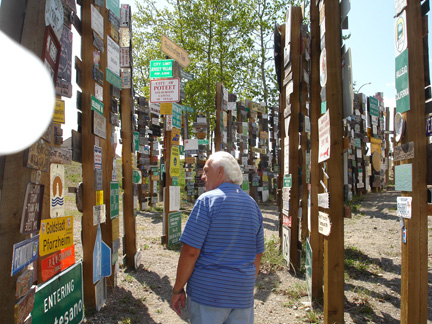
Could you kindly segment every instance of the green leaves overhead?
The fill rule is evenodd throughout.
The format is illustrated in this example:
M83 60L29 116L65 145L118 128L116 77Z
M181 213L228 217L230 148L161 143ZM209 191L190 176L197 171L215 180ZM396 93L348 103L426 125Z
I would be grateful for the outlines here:
M273 60L273 30L275 22L283 23L288 4L295 1L265 0L168 0L163 8L153 0L141 0L136 2L133 14L133 49L135 90L139 95L149 96L149 60L166 58L160 49L161 34L164 34L184 49L188 54L191 64L184 70L195 75L195 79L186 83L184 104L195 108L195 114L202 113L213 121L215 105L216 82L221 81L229 92L237 94L239 100L265 101L268 105L276 104L278 99Z

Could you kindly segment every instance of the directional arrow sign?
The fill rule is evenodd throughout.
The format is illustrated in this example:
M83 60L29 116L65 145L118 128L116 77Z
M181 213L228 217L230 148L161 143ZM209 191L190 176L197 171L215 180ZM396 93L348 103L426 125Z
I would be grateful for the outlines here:
M98 226L96 238L93 254L93 283L95 283L103 277L111 276L111 248L106 244L102 240L100 224Z
M162 41L161 39L162 44L161 48L162 52L163 52L178 63L184 68L186 68L190 63L187 52L180 47L175 43L167 37L164 35L162 35Z

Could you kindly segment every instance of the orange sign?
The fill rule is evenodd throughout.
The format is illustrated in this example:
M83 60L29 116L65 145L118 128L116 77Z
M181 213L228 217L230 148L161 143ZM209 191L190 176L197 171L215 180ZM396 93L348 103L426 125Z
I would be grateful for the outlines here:
M56 252L53 254L45 258L41 262L41 275L44 282L46 281L75 263L75 250L74 245Z

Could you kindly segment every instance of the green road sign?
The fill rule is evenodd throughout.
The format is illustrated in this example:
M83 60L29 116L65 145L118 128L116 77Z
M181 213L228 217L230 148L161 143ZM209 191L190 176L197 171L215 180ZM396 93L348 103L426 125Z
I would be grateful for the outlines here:
M113 72L110 69L106 68L106 80L111 84L120 89L122 89L122 82L120 77L118 76Z
M180 155L184 155L184 146L183 145L179 145L179 153Z
M369 103L370 115L374 116L379 117L379 104L378 99L377 99L373 97L369 97Z
M117 182L111 182L110 185L110 215L111 219L116 219L119 215L119 182L115 181Z
M181 78L183 78L189 80L194 80L194 75L190 73L186 72L183 70L181 70Z
M283 180L283 187L287 187L291 188L292 182L292 178L291 174L287 174L289 175L284 175Z
M92 94L91 97L91 109L98 112L99 113L103 115L104 113L104 104L95 97Z
M174 213L169 213L168 218L168 246L178 243L181 235L181 212L172 212Z
M172 186L178 186L178 178L177 177L173 177L172 180Z
M208 145L209 144L209 140L205 139L201 140L198 140L198 144L201 145Z
M132 175L132 179L134 184L138 184L141 183L141 172L137 170L133 170Z
M170 59L168 60L151 60L150 63L150 79L163 78L172 78L173 76L173 64L174 60Z
M176 103L172 103L172 126L177 128L181 129L182 122L181 120L182 110L182 106Z
M51 323L62 323L77 324L82 322L84 317L83 285L82 272L82 262L80 261L55 277L49 281L38 287L35 295L34 306L32 313L32 323L40 324Z
M400 55L396 57L395 65L396 97L396 112L402 113L410 110L409 90L408 69L408 48L400 54Z
M183 105L183 111L193 113L194 112L194 108L186 106Z

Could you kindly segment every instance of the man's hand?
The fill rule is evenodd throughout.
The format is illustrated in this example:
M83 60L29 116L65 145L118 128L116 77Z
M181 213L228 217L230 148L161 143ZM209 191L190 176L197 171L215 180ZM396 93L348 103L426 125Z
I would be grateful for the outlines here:
M184 308L185 306L186 296L184 291L180 292L182 293L177 294L173 293L172 296L171 301L171 305L174 311L180 316L181 316L181 308Z

